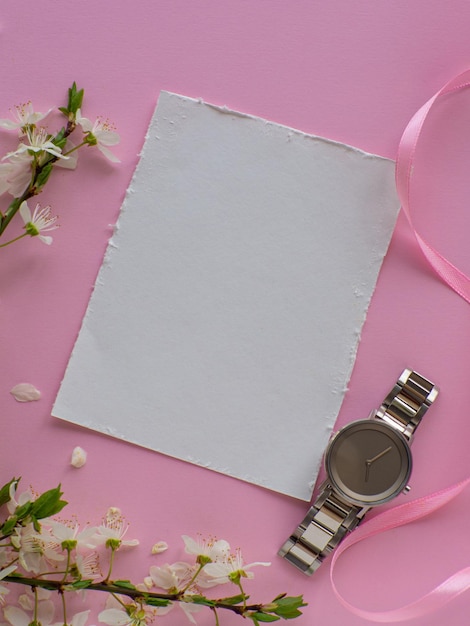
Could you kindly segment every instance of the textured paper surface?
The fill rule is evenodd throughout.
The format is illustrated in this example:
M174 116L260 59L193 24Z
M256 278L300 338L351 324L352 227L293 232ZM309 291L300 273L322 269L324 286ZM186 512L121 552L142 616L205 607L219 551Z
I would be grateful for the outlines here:
M349 380L366 311L392 234L399 206L395 192L393 162L344 145L178 95L162 92L147 135L140 161L124 203L53 410L54 416L307 501Z

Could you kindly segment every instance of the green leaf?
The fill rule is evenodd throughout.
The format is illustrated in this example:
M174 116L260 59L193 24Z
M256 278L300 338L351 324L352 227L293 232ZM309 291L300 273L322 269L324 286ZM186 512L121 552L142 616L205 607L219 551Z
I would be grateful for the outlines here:
M294 619L302 615L301 611L297 609L291 609L290 611L284 610L286 611L278 612L276 610L276 614L286 620L290 619Z
M78 109L81 108L84 94L84 89L78 90L75 81L70 89L68 89L68 98L67 107L59 107L59 111L66 117L70 120L75 118Z
M15 514L15 515L19 521L24 520L30 513L34 504L30 500L22 505L16 507Z
M165 607L169 605L170 604L170 600L161 598L151 597L144 595L145 603L150 606L159 607Z
M190 598L190 602L194 604L202 605L210 607L215 607L217 603L216 601L212 600L209 599L204 596L198 595L193 595L187 596Z
M308 605L303 602L303 596L298 596L294 597L284 596L277 599L273 604L277 604L277 608L273 609L271 612L285 619L293 619L303 614L299 609L300 608Z
M68 111L76 115L77 109L81 108L84 94L84 89L78 90L75 82L74 82L68 93Z
M117 580L112 582L112 584L123 589L136 590L136 587L128 580Z
M13 479L4 485L0 490L0 506L4 505L5 504L10 501L10 488L12 484L15 484L15 488L16 487L20 479L13 478Z
M273 601L273 603L275 603L279 600L286 597L287 595L286 593L282 593L277 596L276 597Z
M83 579L85 580L78 580L74 582L67 585L67 588L71 590L80 590L85 589L92 585L93 581L88 579Z
M221 604L234 605L242 603L243 601L247 601L250 597L243 594L239 594L234 596L218 599L217 602Z
M1 529L1 535L6 536L10 535L13 531L15 527L18 522L18 517L17 519L16 515L11 515L5 522L2 526Z
M52 143L62 149L65 147L67 141L67 137L65 135L65 129L64 127L55 135L56 136L51 138Z
M31 514L37 519L41 519L53 516L61 511L66 506L67 502L60 499L63 494L60 490L61 485L59 483L59 486L53 489L47 491L40 495L32 504Z
M253 617L259 622L263 622L267 623L270 622L279 621L280 619L281 618L275 615L266 614L261 612L257 612L249 616L253 619Z

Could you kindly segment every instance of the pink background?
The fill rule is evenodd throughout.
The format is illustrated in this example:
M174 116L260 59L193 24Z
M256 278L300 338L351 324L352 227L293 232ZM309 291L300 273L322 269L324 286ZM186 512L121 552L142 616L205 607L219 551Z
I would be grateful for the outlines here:
M115 151L123 162L113 167L97 151L83 154L76 172L56 171L41 199L59 213L61 226L50 249L37 240L25 240L1 251L0 274L0 393L2 429L1 481L21 474L23 486L31 484L39 491L62 483L71 513L76 512L83 521L97 522L108 506L120 506L131 524L130 535L140 538L142 544L125 558L122 573L141 580L150 565L183 558L180 534L214 534L242 547L247 560L272 560L272 565L247 586L254 600L269 600L279 592L304 593L309 605L295 624L361 624L365 621L352 615L333 597L327 565L312 578L306 578L276 556L276 550L305 514L306 504L52 419L50 413L112 230L161 88L222 105L394 158L403 129L415 110L450 78L470 65L470 6L467 1L399 0L392 2L333 0L329 2L264 0L165 0L70 2L18 0L3 7L0 19L1 117L7 117L9 106L31 99L38 110L63 103L66 90L74 80L86 90L84 114L108 116L117 126L123 140ZM468 476L470 330L468 305L436 278L419 251L405 219L401 216L370 308L350 386L337 424L364 417L379 404L404 366L413 367L439 384L442 393L420 430L413 449L415 466L410 497L423 495ZM338 585L348 600L370 609L395 608L413 599L468 563L470 554L467 537L470 496L468 491L435 516L353 547L337 568ZM431 115L419 150L413 198L417 227L436 247L470 273L468 197L470 93L443 98ZM450 605L414 624L467 624L470 598L465 594ZM8 392L16 383L32 382L43 392L40 402L19 405ZM86 449L90 458L82 470L71 468L68 461L76 444ZM150 545L163 538L172 546L165 555L149 557ZM14 146L14 135L0 134L2 153ZM161 622L181 625L186 619L176 611ZM214 624L209 611L197 617L200 625ZM222 624L238 623L237 619L224 615Z

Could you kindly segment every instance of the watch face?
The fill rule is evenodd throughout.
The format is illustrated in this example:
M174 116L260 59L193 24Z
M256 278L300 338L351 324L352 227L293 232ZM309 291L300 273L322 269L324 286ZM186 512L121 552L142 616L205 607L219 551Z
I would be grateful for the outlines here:
M348 500L363 506L372 506L384 503L398 495L405 488L411 472L411 456L409 447L405 439L396 431L385 423L368 419L354 422L343 428L332 440L326 452L325 461L327 474L334 488Z

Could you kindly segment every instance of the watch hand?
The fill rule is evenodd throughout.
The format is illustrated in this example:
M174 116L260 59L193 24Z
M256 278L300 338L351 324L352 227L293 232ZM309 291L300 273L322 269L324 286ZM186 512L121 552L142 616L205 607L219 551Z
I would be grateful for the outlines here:
M366 465L369 466L380 458L386 454L391 450L392 450L392 446L390 446L384 450L371 459L370 459L366 461Z
M370 468L373 463L389 452L392 448L392 446L389 446L388 448L379 453L371 459L367 459L365 462L366 465L365 482L368 482L370 472Z

